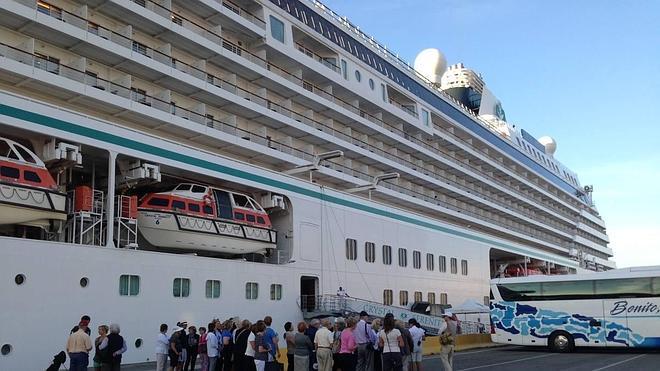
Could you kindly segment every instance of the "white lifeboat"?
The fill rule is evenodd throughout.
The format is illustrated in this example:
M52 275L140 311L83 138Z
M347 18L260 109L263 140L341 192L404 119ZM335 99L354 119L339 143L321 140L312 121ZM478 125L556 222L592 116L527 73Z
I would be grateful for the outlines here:
M52 220L66 220L66 195L57 191L57 185L41 159L26 147L14 141L0 137L0 225L18 224L32 226L45 227L49 226Z
M140 232L147 242L156 247L201 251L210 251L229 254L263 253L276 248L277 233L272 227L268 214L254 199L247 195L217 188L197 184L181 183L171 191L147 194L143 197L138 208L138 224Z

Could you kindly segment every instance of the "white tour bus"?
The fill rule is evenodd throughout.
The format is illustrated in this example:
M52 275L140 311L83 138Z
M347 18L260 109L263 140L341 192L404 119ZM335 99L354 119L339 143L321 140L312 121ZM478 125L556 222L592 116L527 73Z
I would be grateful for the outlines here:
M498 343L537 346L547 346L556 352L568 352L579 346L624 347L660 347L660 266L618 269L605 272L555 276L534 276L515 278L498 278L491 280L491 303L492 341Z

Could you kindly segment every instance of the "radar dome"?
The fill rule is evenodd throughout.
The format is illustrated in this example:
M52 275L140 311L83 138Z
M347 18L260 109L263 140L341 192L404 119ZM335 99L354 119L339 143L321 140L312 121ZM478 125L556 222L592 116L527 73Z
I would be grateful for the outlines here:
M557 145L556 141L551 137L547 136L544 136L538 139L539 143L543 145L545 149L546 154L553 155L554 155L555 151L556 151Z
M440 83L442 76L446 70L447 66L447 62L445 56L437 49L431 47L420 52L417 56L414 62L414 69L427 79L434 83Z

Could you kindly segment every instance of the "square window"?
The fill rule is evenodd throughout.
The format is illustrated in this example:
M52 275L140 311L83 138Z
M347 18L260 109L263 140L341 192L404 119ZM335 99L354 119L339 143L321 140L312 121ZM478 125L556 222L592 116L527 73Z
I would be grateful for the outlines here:
M382 246L383 258L383 264L386 265L391 265L392 263L392 247L388 245L384 245Z
M271 15L270 18L271 34L273 38L283 43L284 43L285 32L284 27L284 23L278 19Z
M256 300L258 297L258 283L254 282L247 282L246 285L246 299L251 300Z
M399 248L398 250L399 266L404 267L408 266L407 265L407 249L403 248Z
M375 243L371 242L365 242L365 261L371 263L375 262Z
M357 241L354 239L346 239L346 256L347 260L356 260L357 258Z
M120 275L119 291L121 296L136 296L139 294L140 282L140 277L136 275Z
M175 278L173 281L173 296L176 297L188 297L190 293L190 279L186 278Z
M444 256L439 256L439 271L444 273L444 272L448 271L446 269L446 257Z
M466 260L461 260L461 271L462 275L468 276L468 261Z
M408 291L401 290L400 293L399 302L400 306L407 306L408 304Z
M282 299L282 285L280 284L271 284L270 289L270 300L278 300L278 301Z
M419 251L413 251L413 265L414 269L421 269L421 252Z
M457 274L457 260L456 258L452 258L450 259L451 269L451 273L453 274Z
M218 280L207 280L206 283L205 287L206 295L207 298L218 298L220 297L221 287L221 282Z
M390 289L385 289L383 292L383 304L386 305L392 305L393 303L393 291Z

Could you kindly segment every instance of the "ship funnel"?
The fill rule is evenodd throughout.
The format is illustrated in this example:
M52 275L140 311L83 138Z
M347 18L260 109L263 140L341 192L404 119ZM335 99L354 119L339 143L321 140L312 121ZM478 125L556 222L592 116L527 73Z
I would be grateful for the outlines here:
M414 62L414 69L427 79L436 84L440 84L442 75L443 75L447 68L447 62L445 56L437 49L431 47L420 52L417 56Z

